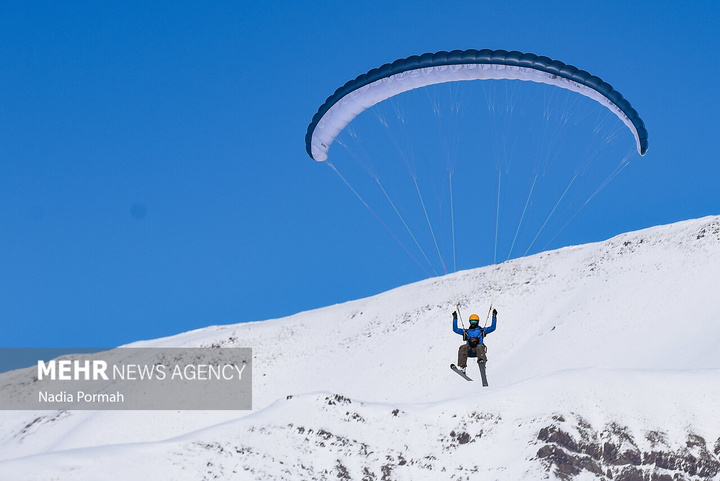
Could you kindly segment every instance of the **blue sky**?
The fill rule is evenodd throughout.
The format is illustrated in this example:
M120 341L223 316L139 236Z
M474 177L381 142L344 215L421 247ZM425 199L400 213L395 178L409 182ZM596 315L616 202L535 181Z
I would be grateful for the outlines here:
M630 100L645 121L651 138L648 156L634 161L573 224L566 243L598 241L622 232L720 213L718 142L720 99L715 85L720 75L720 6L715 2L393 2L4 2L0 9L0 310L3 347L108 347L207 326L273 318L374 294L426 277L331 171L308 158L303 139L309 120L327 96L349 79L396 58L441 50L483 48L527 51L556 58L602 76Z

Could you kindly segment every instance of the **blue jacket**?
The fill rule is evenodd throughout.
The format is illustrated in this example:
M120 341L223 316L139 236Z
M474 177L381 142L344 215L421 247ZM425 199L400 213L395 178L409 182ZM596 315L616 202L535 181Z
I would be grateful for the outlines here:
M497 321L496 316L493 316L491 325L486 328L464 329L458 328L457 317L453 317L453 331L458 334L462 335L467 331L467 342L469 343L470 338L479 338L479 344L483 344L484 336L492 332L496 329Z

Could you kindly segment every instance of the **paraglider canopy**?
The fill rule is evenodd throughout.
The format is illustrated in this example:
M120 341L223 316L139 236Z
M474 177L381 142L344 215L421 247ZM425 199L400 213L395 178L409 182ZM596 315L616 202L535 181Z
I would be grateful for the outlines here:
M609 84L588 72L547 57L514 51L484 49L431 53L400 59L372 70L350 81L335 91L318 110L308 127L305 140L307 153L315 160L322 161L327 159L329 148L339 133L361 112L386 99L413 89L446 82L493 79L523 80L553 85L565 89L577 92L598 102L613 112L630 130L635 138L638 153L644 156L648 147L648 136L643 122L627 100Z

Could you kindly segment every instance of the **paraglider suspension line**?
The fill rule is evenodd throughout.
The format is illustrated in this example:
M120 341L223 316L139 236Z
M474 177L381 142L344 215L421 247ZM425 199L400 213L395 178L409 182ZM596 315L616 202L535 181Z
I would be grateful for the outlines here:
M331 167L334 172L338 175L345 184L365 206L381 224L408 254L429 278L431 276L428 272L409 250L405 246L392 231L373 210L363 198L350 184L347 180L336 168L331 162L325 161L326 164Z

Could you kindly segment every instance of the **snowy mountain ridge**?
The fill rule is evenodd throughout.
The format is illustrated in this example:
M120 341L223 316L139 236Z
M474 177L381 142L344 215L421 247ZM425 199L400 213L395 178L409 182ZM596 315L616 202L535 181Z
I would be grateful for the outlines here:
M253 411L211 412L76 411L0 412L0 478L21 480L150 479L354 479L361 480L428 479L606 479L623 480L720 479L720 358L717 354L720 331L720 300L716 294L720 259L720 217L708 217L621 235L604 242L570 247L500 264L422 281L368 298L269 321L210 327L175 336L132 344L136 346L232 346L253 348ZM465 318L474 311L483 319L491 304L499 310L497 331L487 337L489 389L463 380L448 369L462 340L452 332L450 314L458 303ZM471 361L467 372L477 379L477 368Z

